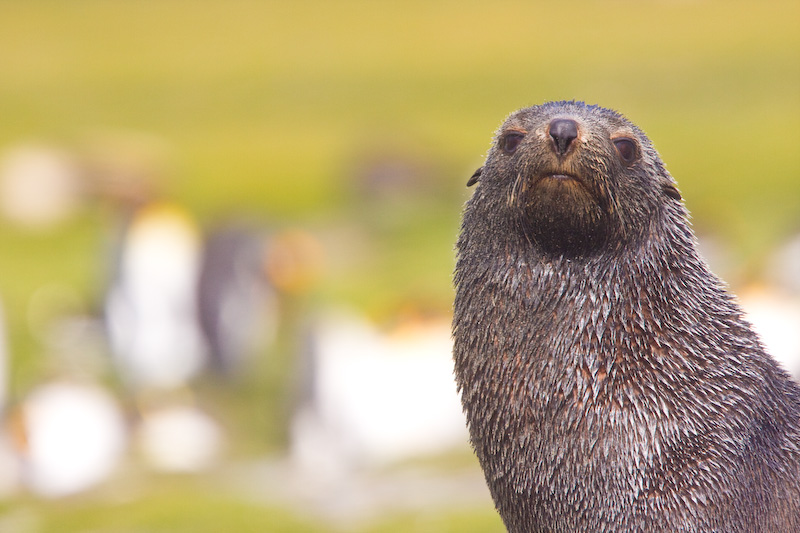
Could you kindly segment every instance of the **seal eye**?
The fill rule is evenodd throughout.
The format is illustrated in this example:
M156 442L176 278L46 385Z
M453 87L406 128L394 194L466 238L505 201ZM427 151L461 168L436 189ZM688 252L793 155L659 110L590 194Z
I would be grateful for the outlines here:
M522 132L512 131L504 134L500 142L500 146L506 154L513 154L525 136Z
M631 163L637 156L637 150L635 142L628 138L620 138L612 140L621 158L627 163Z

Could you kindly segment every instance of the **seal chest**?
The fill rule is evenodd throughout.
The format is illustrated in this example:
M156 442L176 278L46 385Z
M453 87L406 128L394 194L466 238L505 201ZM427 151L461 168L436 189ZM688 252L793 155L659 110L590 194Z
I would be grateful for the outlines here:
M498 511L510 532L639 531L800 531L800 390L764 351L735 302L699 256L679 191L644 132L615 112L577 102L553 102L512 113L498 131L485 163L468 181L478 186L465 208L457 246L456 293L453 321L455 373L473 444Z

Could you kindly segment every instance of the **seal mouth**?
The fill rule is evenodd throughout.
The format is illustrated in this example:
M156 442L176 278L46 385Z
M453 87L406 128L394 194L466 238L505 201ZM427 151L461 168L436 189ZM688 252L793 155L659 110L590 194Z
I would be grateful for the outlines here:
M541 177L540 180L548 179L552 179L558 181L573 181L582 182L582 180L576 176L570 174L558 173L552 174L547 174Z
M575 174L560 172L548 172L541 174L532 181L532 186L561 184L562 185L577 185L590 192L586 182L583 178Z

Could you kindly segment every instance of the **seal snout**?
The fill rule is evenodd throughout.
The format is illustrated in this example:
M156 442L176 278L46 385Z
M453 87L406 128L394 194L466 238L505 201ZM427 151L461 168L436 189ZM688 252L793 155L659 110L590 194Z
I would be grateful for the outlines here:
M578 127L577 122L571 119L559 118L552 121L549 126L549 136L553 139L555 151L561 156L566 154L573 140L578 137Z

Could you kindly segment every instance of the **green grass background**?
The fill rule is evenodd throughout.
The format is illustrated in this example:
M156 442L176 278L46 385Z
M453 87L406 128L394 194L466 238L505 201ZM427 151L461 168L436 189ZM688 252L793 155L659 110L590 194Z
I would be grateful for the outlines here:
M468 176L481 162L494 130L513 109L552 99L579 99L620 110L649 134L681 189L699 230L717 235L732 249L735 282L757 273L770 249L800 227L800 8L797 1L567 1L563 2L389 1L284 2L233 0L53 1L0 1L0 147L37 139L78 147L89 138L133 134L158 139L167 155L164 191L205 222L236 212L281 224L315 228L337 223L366 228L373 244L370 259L327 273L316 294L319 301L348 303L383 318L410 300L447 311L451 296L452 249ZM11 392L21 394L46 372L41 349L26 322L31 296L39 287L56 282L74 287L87 311L98 305L101 245L108 232L106 213L91 208L55 229L35 233L0 222L0 293L6 310L13 361ZM325 531L326 525L291 513L225 500L179 484L128 505L90 504L64 506L28 501L21 504L39 518L42 531ZM435 163L433 195L402 205L373 209L359 201L352 175L354 161L373 151L404 154ZM370 531L497 531L497 523L489 506L481 516L389 517ZM259 410L226 391L221 401L251 413Z

